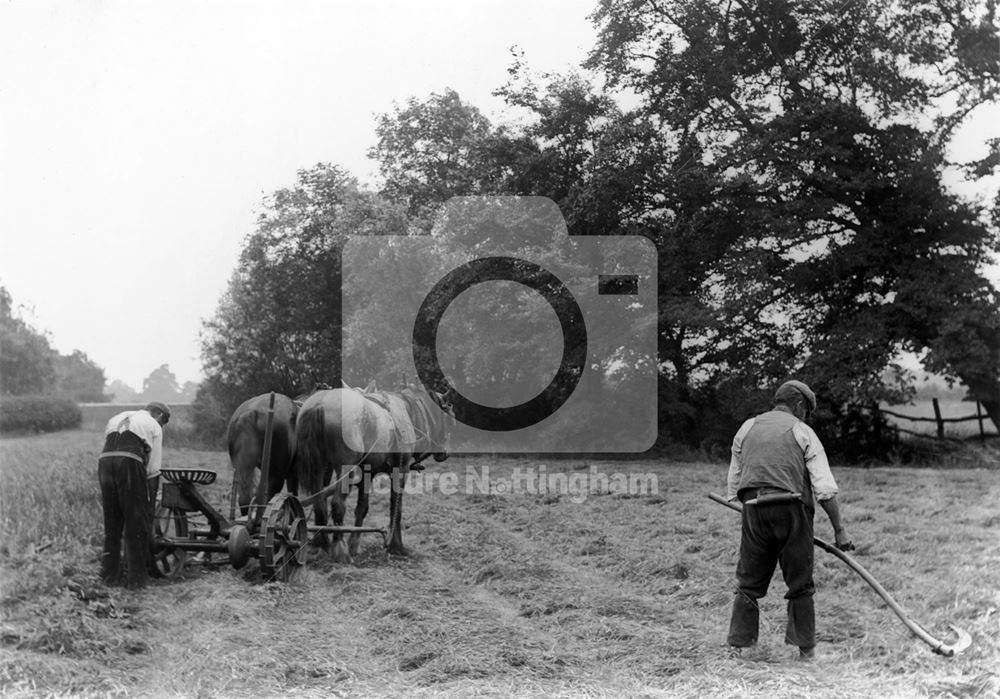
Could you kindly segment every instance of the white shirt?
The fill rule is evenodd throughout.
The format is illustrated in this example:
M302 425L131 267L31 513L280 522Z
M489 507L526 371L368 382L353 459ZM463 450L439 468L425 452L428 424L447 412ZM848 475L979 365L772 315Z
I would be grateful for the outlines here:
M805 463L816 500L826 500L837 494L838 488L831 471L825 451L819 438L811 427L800 420L792 427L792 433L803 452ZM744 422L734 437L731 450L732 454L727 483L727 498L730 502L736 499L741 473L739 457L742 449L742 442L754 424L756 418L751 418Z
M124 411L113 416L108 422L105 429L106 436L114 432L122 432L129 431L140 437L150 448L149 457L147 463L147 479L160 475L162 459L162 427L152 415L144 409L135 411Z

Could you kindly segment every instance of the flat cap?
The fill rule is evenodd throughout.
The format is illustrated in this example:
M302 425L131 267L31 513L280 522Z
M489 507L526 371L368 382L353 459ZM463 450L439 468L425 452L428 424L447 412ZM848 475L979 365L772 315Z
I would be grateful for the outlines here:
M144 409L149 412L156 410L163 414L163 415L169 422L170 414L170 410L167 405L161 402L154 401L147 404Z
M804 383L797 380L789 380L782 384L775 393L773 402L785 404L791 406L800 396L805 398L810 412L815 411L817 403L815 393Z

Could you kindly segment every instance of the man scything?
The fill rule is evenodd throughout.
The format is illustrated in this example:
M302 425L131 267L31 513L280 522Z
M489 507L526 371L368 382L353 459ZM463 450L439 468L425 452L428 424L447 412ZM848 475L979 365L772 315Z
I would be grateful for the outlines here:
M804 422L816 408L816 396L804 382L790 380L781 385L775 393L773 409L746 421L734 436L726 499L742 501L742 528L739 560L736 573L738 590L734 601L728 638L729 645L739 648L755 645L758 637L759 609L757 600L765 596L776 565L780 565L787 588L787 626L785 642L799 647L801 659L813 658L815 644L815 625L813 567L813 533L814 497L826 512L834 528L836 547L844 551L854 549L841 522L836 495L838 491L823 447L815 432Z

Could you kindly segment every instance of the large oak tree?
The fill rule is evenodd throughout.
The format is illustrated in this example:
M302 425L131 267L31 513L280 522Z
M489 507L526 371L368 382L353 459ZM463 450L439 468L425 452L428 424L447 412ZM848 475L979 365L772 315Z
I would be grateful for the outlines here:
M630 118L652 125L672 156L628 176L635 189L628 198L648 205L629 214L654 229L665 251L693 248L671 243L697 237L702 260L685 262L679 272L692 282L690 303L708 305L716 322L707 326L669 317L662 331L690 357L707 344L715 349L703 356L717 380L747 373L763 379L766 357L792 345L797 352L786 362L837 400L878 397L884 368L900 350L923 351L927 367L962 379L1000 426L1000 317L997 292L981 273L998 244L996 222L982 204L961 199L943 185L949 138L973 109L996 99L1000 85L994 4L946 0L902 4L725 0L603 0L594 16L601 34L589 62L613 87L628 88L639 100ZM977 165L980 176L995 165L995 155Z
M905 395L906 382L887 387L884 377L901 351L920 353L927 368L962 380L1000 425L1000 298L981 270L998 248L998 207L961 198L945 187L950 139L975 108L998 97L997 35L993 0L920 0L909 4L727 0L602 0L593 16L600 36L587 64L594 77L549 76L537 81L516 61L510 83L497 90L521 119L496 126L451 90L407 102L379 119L374 149L385 182L380 195L364 190L340 169L323 165L300 174L297 185L272 196L205 337L209 385L241 387L242 393L327 380L339 360L339 247L346 235L367 232L428 232L437 208L455 194L537 194L555 199L576 235L640 234L654 240L659 250L658 354L665 428L696 432L699 412L717 396L733 420L780 378L794 372L817 386L831 405ZM353 319L372 348L372 372L395 361L379 353L379 328L362 315ZM991 154L963 170L970 180L996 172L1000 154L994 142Z

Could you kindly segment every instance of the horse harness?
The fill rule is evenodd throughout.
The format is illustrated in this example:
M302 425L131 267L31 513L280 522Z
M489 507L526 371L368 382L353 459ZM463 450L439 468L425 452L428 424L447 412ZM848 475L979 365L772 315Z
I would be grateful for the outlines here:
M388 412L394 424L397 443L400 452L404 452L404 446L414 446L423 440L428 444L435 447L441 446L431 433L430 428L434 421L430 412L419 395L410 389L405 390L396 395L415 412L419 413L423 425L418 425L414 419L392 403L388 393L382 392L364 392L357 389L353 389L365 398ZM429 454L424 454L419 457L415 457L415 464L423 460ZM411 432L413 437L409 439Z

